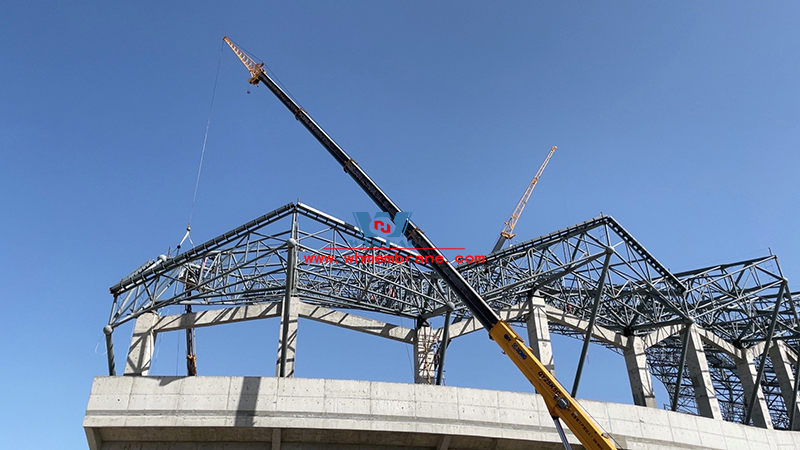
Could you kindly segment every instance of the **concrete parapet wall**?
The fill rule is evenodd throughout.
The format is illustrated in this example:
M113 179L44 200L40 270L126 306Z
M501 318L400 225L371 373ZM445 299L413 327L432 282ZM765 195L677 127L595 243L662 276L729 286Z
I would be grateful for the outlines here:
M322 379L241 377L126 377L99 377L94 380L84 422L91 450L264 449L341 449L345 448L376 449L562 449L551 419L540 396L533 394L426 385ZM626 449L784 449L800 449L800 433L751 427L707 418L636 406L583 400L580 404ZM570 434L570 440L579 449L578 441Z

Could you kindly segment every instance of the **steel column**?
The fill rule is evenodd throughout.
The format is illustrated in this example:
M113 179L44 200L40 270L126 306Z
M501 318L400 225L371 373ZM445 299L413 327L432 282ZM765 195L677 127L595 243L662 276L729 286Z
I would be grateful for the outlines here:
M681 354L678 367L677 378L673 395L671 401L671 411L677 411L677 409L684 372L689 345L691 328L692 324L687 324L683 330Z
M103 330L105 335L107 358L108 364L109 376L116 376L115 362L112 333L113 333L113 329L110 325L106 325Z
M446 349L449 343L449 333L451 314L455 306L448 302L448 307L453 306L452 308L449 308L445 316L442 339L440 342L438 363L436 379L436 385L441 385L443 378L443 370L445 359Z
M771 345L775 327L780 310L780 306L786 293L787 281L784 279L779 290L770 324L768 329L764 348L759 365L752 393L748 403L744 423L749 425L755 404L758 399L758 395L762 378L766 363L768 352Z
M196 358L195 339L195 330L192 326L185 330L186 344L186 354L187 376L196 376L197 374ZM185 312L187 315L192 313L191 305L186 305Z
M278 370L278 377L292 376L294 372L294 355L292 359L291 370L287 370L288 353L290 349L289 345L289 341L292 336L290 328L291 323L297 324L297 312L291 310L292 299L297 296L296 278L298 246L298 237L297 214L295 211L292 216L292 226L291 237L287 242L287 255L286 284L284 297L282 307L282 323L280 351ZM296 341L296 327L294 338Z
M592 335L593 329L597 316L604 286L610 263L613 251L610 247L606 249L606 257L598 284L597 291L587 330L573 384L571 393L572 397L576 397L579 384L588 349Z

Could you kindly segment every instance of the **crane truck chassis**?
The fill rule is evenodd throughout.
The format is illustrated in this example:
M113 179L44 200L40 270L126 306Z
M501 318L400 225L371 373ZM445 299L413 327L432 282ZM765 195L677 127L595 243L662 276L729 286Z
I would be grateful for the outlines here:
M543 398L564 446L567 450L571 448L560 422L564 422L586 449L613 450L617 448L611 439L550 373L508 323L502 320L478 293L444 257L438 249L412 221L408 219L404 232L405 237L416 246L423 256L433 256L432 268L454 291L473 315L489 333L490 338L496 342ZM261 82L273 93L323 146L375 203L393 219L401 210L339 145L292 99L268 76L261 63L257 63L226 36L224 40L250 72L249 82L254 85Z

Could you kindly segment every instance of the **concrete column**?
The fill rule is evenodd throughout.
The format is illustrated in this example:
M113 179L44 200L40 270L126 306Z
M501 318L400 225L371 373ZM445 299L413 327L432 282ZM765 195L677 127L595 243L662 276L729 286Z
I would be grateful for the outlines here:
M791 414L792 409L794 409L795 424L793 430L800 430L800 399L793 399L793 391L795 383L794 368L786 348L782 342L776 342L770 349L769 354L780 388L782 396L787 407L787 413Z
M528 305L530 309L527 319L526 324L529 346L534 354L555 377L555 372L554 361L546 311L546 305L544 299L538 296L532 296L529 300Z
M420 384L434 384L436 375L435 359L437 339L432 327L426 323L416 329L414 340L414 382Z
M711 378L708 364L700 335L694 326L692 326L688 335L689 340L688 345L686 362L694 390L699 415L702 416L721 420L722 418L720 407L715 392ZM676 389L680 389L679 385Z
M635 405L656 408L657 406L651 374L647 365L644 340L637 337L630 337L627 348L623 349L623 353L628 373L633 399Z
M293 377L295 370L295 362L297 341L298 321L298 314L300 307L300 299L296 296L290 296L282 302L281 321L276 366L276 377ZM286 353L284 358L284 348Z
M279 428L275 428L277 429L273 429L272 435L271 450L281 450L281 429Z
M154 329L159 317L157 313L153 312L149 312L141 315L136 319L133 334L124 372L124 375L133 376L147 376L151 366L156 336Z
M743 351L745 358L735 357L737 370L743 389L745 402L752 398L757 373L757 369L753 363L753 358L748 351ZM751 418L753 425L764 428L772 429L773 427L763 390L759 387L754 408Z

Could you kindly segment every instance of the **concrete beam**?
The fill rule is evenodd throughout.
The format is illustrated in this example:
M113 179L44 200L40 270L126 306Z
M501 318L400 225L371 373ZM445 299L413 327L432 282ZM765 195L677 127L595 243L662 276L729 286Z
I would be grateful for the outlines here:
M699 335L703 342L708 344L716 349L724 352L733 357L741 357L741 350L718 336L707 330L698 329L695 325L692 330Z
M585 333L588 328L588 322L557 308L547 305L544 308L545 315L544 319ZM628 343L628 338L617 333L602 326L596 324L593 328L592 337L608 344L624 349ZM464 321L452 324L450 334L451 338L455 338L484 328L475 318L471 318ZM529 306L528 308L527 302L502 309L498 313L503 320L508 321L515 320L532 312ZM529 329L529 342L533 342ZM531 344L535 352L536 348Z
M147 376L151 366L156 336L154 328L158 320L158 314L154 312L149 312L141 315L136 319L133 334L124 372L124 375L135 376Z
M154 331L157 333L216 325L220 324L276 317L280 315L280 303L268 303L261 304L228 308L222 309L193 312L188 314L180 314L164 316L160 318L155 325Z
M451 324L450 331L450 338L453 339L485 328L473 317L469 318L469 319L459 322ZM524 304L520 304L504 308L496 312L505 321L515 320L529 312L529 310ZM437 330L437 334L441 336L441 330Z
M645 348L649 348L654 346L668 338L680 333L684 329L685 325L681 324L676 324L657 329L649 334L643 337L644 343Z
M699 415L705 417L721 420L722 416L718 400L716 396L703 346L703 341L697 327L693 325L690 329L688 336L689 341L686 362L694 390L695 398ZM679 385L675 389L680 389Z
M316 321L348 329L378 336L411 344L414 342L415 330L404 327L346 313L319 306L311 305L300 302L297 308L299 317L305 318Z
M551 321L571 328L577 331L585 333L588 328L589 321L581 319L573 315L554 307L546 305L547 318ZM603 342L621 349L627 348L628 343L628 337L622 335L602 326L595 324L592 331L592 337Z
M634 404L652 408L657 408L657 404L653 386L651 374L647 365L644 340L640 338L633 337L629 339L629 344L623 351L625 361L628 373Z
M757 370L753 362L754 357L752 353L744 351L744 358L735 358L737 372L743 387L745 403L752 398L757 374ZM762 428L773 429L773 425L770 416L765 396L762 389L759 386L756 398L756 403L754 407L751 419L754 425Z
M549 328L546 311L546 305L544 299L537 296L532 296L528 302L529 311L526 323L528 338L528 343L534 354L554 376L555 374L555 368Z
M769 354L779 385L784 402L787 407L787 412L794 410L795 423L792 430L800 430L800 399L793 399L793 391L795 383L794 367L790 357L791 350L787 349L784 343L779 341L774 344L770 349Z

